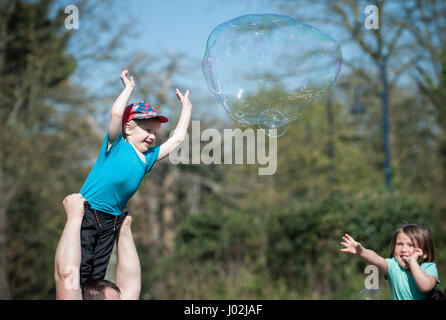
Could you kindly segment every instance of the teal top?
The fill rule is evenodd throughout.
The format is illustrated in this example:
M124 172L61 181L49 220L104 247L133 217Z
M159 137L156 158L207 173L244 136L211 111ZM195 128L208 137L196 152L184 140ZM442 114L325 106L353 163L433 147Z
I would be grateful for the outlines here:
M391 296L393 300L423 300L428 298L428 294L420 291L417 286L412 274L407 272L404 268L402 268L394 257L386 259L388 266L388 273L384 278L389 281L391 292ZM438 276L438 272L436 266L436 264L432 262L422 263L420 266L423 271L428 275L436 276L437 280L435 287L436 289L440 283Z
M94 209L108 213L116 216L121 214L123 209L130 198L134 195L146 173L150 172L159 155L159 146L155 147L151 147L144 153L146 162L145 164L130 143L123 138L122 133L118 136L107 151L108 139L108 133L107 133L99 153L97 160L80 191L82 195Z

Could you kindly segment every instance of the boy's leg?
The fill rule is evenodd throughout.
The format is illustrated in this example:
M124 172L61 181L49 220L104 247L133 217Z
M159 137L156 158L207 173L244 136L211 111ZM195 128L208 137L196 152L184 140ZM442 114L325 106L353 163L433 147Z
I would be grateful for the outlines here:
M87 202L85 202L85 212L82 223L81 228L81 254L80 281L80 285L82 288L87 279L90 278L93 271L94 250L98 241L99 233L99 227L94 213Z
M119 216L115 216L107 214L103 214L99 217L101 225L101 232L98 239L96 246L94 249L93 267L93 271L90 277L94 279L100 280L104 279L107 269L116 238L119 233L120 227L126 215L127 214L122 214Z

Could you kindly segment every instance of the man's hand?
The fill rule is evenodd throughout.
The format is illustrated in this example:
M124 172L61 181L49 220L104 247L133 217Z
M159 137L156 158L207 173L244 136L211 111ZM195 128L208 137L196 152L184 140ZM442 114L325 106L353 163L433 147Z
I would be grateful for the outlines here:
M120 76L121 80L123 84L126 88L129 88L133 90L135 87L134 77L130 77L130 79L127 78L128 74L128 70L126 69L124 70L123 70Z
M138 300L140 295L141 287L141 268L139 259L134 242L131 230L132 217L128 214L124 219L119 232L119 236L117 246L117 254L116 277L116 285L121 289L121 300Z
M350 235L346 234L342 238L344 241L340 243L345 247L345 249L341 249L342 252L347 252L356 255L360 255L363 249L362 245L358 242L353 239Z
M79 218L77 219L82 219L84 215L84 202L86 201L81 194L77 193L78 194L73 194L66 196L63 202L64 209L66 213L68 221L69 220L74 219Z
M183 108L187 108L192 109L192 105L189 99L189 94L190 94L189 90L186 90L186 92L184 96L178 88L176 90L176 95L178 99L181 103Z
M63 201L63 206L67 216L67 221L57 247L55 255L55 266L54 275L56 286L56 300L82 300L82 295L79 283L80 275L79 271L81 263L81 238L80 240L82 220L84 215L84 204L85 200L80 193L68 195Z

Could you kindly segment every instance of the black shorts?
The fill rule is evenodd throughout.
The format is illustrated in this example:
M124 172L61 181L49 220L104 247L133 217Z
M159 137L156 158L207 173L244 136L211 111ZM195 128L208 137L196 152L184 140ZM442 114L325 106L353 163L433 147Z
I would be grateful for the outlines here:
M89 278L100 280L104 279L114 244L123 221L127 213L117 216L96 210L91 207L88 202L84 203L85 212L81 227L81 254L82 258L80 272L80 283L81 288Z

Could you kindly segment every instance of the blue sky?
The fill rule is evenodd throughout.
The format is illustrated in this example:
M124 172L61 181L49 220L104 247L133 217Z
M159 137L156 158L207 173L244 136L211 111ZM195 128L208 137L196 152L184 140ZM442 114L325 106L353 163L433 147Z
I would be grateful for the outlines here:
M131 15L137 17L138 21L145 21L138 27L139 37L130 41L129 46L135 46L142 43L149 53L184 53L191 57L187 62L190 69L195 71L180 79L185 88L191 89L191 97L210 97L211 99L200 104L214 103L211 109L222 111L216 113L223 118L230 119L217 104L212 93L208 90L201 71L201 61L206 49L206 43L209 35L215 27L224 22L239 16L252 13L283 13L270 1L240 1L228 0L224 1L206 0L193 0L189 1L181 0L164 1L148 0L131 0Z
M213 97L212 93L208 90L201 71L201 60L205 52L206 44L209 35L215 27L224 22L245 14L260 13L290 14L277 6L274 0L249 0L242 0L238 1L232 0L220 1L212 0L172 0L168 1L146 0L129 0L132 6L130 11L132 16L136 16L139 21L145 21L137 27L139 37L130 41L128 46L137 46L142 44L150 53L163 52L184 52L193 58L189 62L192 70L197 70L182 82L186 87L191 89L191 97L199 95ZM215 103L211 108L216 108L221 111L215 99L200 103L204 104ZM334 30L324 30L323 26L317 26L326 32ZM230 117L219 113L222 118ZM336 35L331 36L336 39Z
M212 30L221 23L241 15L252 13L281 13L280 9L273 5L274 1L239 1L229 0L225 1L205 0L174 0L170 1L148 0L130 0L131 8L131 13L138 17L138 19L145 21L144 26L140 26L141 31L140 36L141 40L150 51L154 50L167 51L183 51L194 57L201 58L204 54L207 38Z
M212 110L218 110L224 113L223 108L218 106L213 94L208 90L201 71L201 60L205 52L207 38L214 28L226 21L245 14L260 13L290 14L277 6L274 0L174 0L130 0L124 1L110 0L106 3L111 8L109 12L102 10L100 14L110 14L111 19L130 19L134 21L134 26L128 36L124 36L124 42L119 44L124 54L136 49L141 50L150 55L185 53L188 57L186 62L191 73L177 80L183 86L182 90L191 89L191 98L204 108ZM119 75L122 69L127 67L128 61L121 60L106 67L96 66L85 74L77 74L72 81L80 81L90 89L95 90L111 82L113 85L107 87L118 96L121 86ZM96 32L83 17L81 12L79 19L79 30L75 30L76 34L81 37L87 33ZM334 39L339 39L332 27L315 25L330 34ZM62 0L56 3L61 7L74 3L69 0ZM117 30L122 24L112 22L111 28ZM103 42L108 40L107 33L99 37ZM139 96L134 98L138 100L152 98ZM229 115L223 115L218 111L219 116L229 119ZM84 49L80 48L74 55L81 54ZM113 101L106 101L107 105Z
M122 53L128 53L135 49L143 51L149 55L177 54L181 53L187 55L186 61L187 67L191 72L176 81L182 85L182 90L191 89L191 98L203 105L206 109L222 111L217 113L228 121L230 116L224 115L223 108L219 107L212 93L208 90L201 71L201 61L205 51L207 39L212 30L221 23L242 15L254 13L272 13L287 14L276 6L273 0L240 0L188 0L128 0L124 2L116 0L108 0L110 11L102 10L100 14L109 14L111 18L119 21L110 25L116 31L122 24L122 19L130 19L134 22L134 26L128 36L124 36L124 42L120 44ZM76 75L73 81L80 82L92 90L103 87L105 83L116 78L116 84L109 88L118 95L121 85L119 79L119 75L122 69L128 67L128 61L121 60L109 66L96 66L88 72L88 77L83 72ZM82 37L88 33L96 32L80 11L79 22L79 30L74 31L76 36ZM61 8L73 3L69 0L61 0L58 4ZM82 54L83 47L72 50L74 55ZM99 37L101 41L108 41L108 34ZM134 99L151 99L151 97L138 97ZM198 99L207 99L204 103Z

